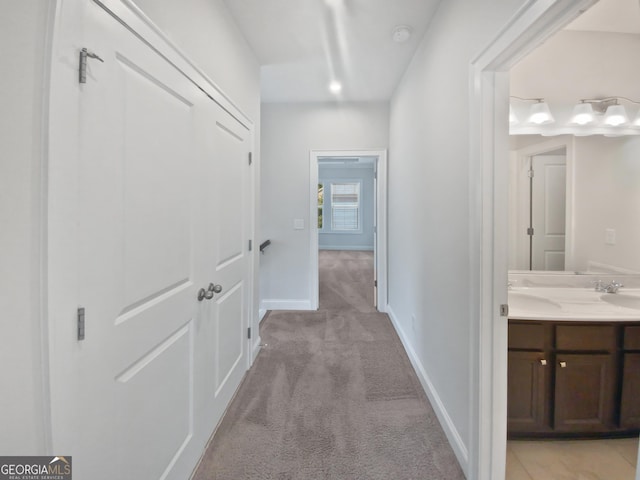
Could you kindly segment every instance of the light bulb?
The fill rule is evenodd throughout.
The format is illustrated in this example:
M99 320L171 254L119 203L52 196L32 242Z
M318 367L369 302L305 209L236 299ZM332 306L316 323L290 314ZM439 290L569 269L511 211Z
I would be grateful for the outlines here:
M553 123L554 119L550 112L548 105L544 101L539 101L532 105L530 110L530 114L528 120L531 123L538 125Z
M573 111L573 115L570 123L581 125L586 125L590 123L594 122L594 115L592 105L589 103L579 103L574 107Z
M626 111L623 105L616 104L608 107L606 111L604 122L606 125L613 126L617 126L622 125L628 123L628 118L626 114Z

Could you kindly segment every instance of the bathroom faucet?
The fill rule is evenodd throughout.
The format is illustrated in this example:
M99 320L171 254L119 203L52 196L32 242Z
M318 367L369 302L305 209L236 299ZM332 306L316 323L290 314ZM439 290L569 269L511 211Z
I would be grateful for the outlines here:
M612 280L609 284L605 284L602 280L598 280L594 282L596 291L610 293L614 294L618 292L619 288L625 286L619 282Z

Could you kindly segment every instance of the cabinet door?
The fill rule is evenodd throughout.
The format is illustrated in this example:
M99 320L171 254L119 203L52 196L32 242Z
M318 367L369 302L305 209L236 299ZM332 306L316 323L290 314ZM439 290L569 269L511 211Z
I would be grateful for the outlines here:
M612 428L614 420L614 397L616 380L615 364L613 355L607 354L559 354L556 359L555 402L555 409L554 422L556 431L577 432L594 432L608 430Z
M508 407L507 411L508 431L513 432L520 432L543 431L549 429L549 402L548 393L549 369L551 364L542 352L531 352L509 351L508 356Z
M622 387L621 412L621 416L620 420L622 428L640 428L640 353L626 353L624 356L624 365Z

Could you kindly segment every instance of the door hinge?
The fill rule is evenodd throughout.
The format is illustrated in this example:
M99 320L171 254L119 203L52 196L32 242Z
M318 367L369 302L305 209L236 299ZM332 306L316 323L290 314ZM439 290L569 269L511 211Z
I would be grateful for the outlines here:
M528 229L527 227L527 235L532 236L534 235L534 229L533 227L529 227Z
M251 339L251 329L249 326L247 334L248 335L248 339Z
M508 317L509 313L509 308L508 304L501 304L500 307L500 316L504 317Z
M248 157L248 164L251 165L252 165L252 152L249 152Z
M535 174L534 175L534 171L535 170L531 169L529 170L528 170L527 174L528 178L534 178Z
M85 308L80 306L77 310L77 341L81 341L85 339Z
M377 280L374 280L374 287L377 287L378 285L378 284Z
M248 243L248 250L251 251L252 251L252 240L249 240Z
M81 48L79 55L79 83L86 83L87 65L87 59L89 58L96 59L104 63L104 60L102 59L96 54L87 50L87 48Z
M377 233L377 226L374 226L373 228L373 232L374 234Z

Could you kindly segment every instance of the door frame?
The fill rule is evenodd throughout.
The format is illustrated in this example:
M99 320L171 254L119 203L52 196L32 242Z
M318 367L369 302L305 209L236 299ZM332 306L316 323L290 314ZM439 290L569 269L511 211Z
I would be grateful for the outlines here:
M310 301L310 310L317 310L319 306L319 243L317 222L313 221L317 215L318 201L317 203L318 173L319 159L326 157L354 157L359 156L376 157L376 168L377 176L375 196L376 214L376 263L375 267L377 276L377 307L379 312L387 312L387 149L373 149L371 150L310 150L310 181L309 185L310 199L309 221L310 243L310 275L309 279L310 291L309 295Z
M500 316L500 305L507 304L508 236L509 84L509 69L528 54L598 0L577 0L570 2L559 0L527 0L496 36L469 64L469 96L470 100L469 123L469 173L468 182L470 219L469 247L471 274L469 301L471 307L470 322L470 391L474 392L469 406L470 430L469 469L470 479L485 480L504 480L506 460L507 364L507 319Z
M565 214L565 270L574 270L575 244L572 229L575 206L574 190L575 182L575 165L574 148L575 140L573 136L562 136L513 151L514 156L515 168L509 170L515 176L510 178L511 185L517 185L513 198L510 191L510 200L509 225L517 225L519 231L525 231L529 222L522 223L523 214L528 215L528 200L524 202L523 190L525 186L522 182L531 157L539 155L544 155L561 148L565 148L566 166L566 176L565 195L566 199ZM510 254L515 255L518 261L513 264L522 264L522 258L528 258L529 247L528 242L524 242L521 236L512 240L510 245L516 247L510 250ZM513 227L509 228L509 235L513 234Z

